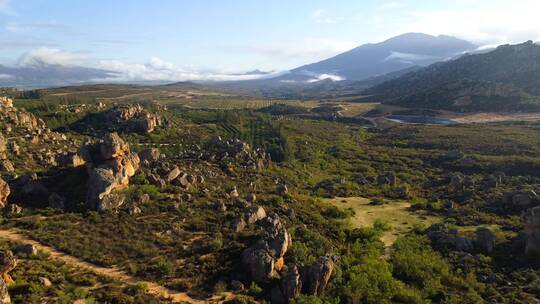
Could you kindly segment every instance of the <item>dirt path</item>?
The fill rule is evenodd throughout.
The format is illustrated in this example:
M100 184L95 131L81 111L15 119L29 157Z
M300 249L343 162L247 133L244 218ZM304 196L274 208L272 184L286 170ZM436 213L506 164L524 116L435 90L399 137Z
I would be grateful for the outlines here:
M214 298L203 301L194 299L185 293L174 291L166 288L155 283L138 279L115 267L102 267L89 263L77 258L59 251L52 247L44 245L12 230L0 230L0 238L21 243L34 245L41 251L49 255L55 259L61 260L71 266L87 269L99 275L106 276L120 282L139 283L145 283L148 287L148 292L154 295L171 299L174 303L192 303L196 304L201 303L217 303L222 301ZM223 295L228 298L232 297L231 293Z

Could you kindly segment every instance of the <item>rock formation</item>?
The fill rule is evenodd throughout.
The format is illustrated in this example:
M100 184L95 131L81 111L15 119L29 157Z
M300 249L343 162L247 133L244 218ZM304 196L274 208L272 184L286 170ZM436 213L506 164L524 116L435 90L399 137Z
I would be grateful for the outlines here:
M253 246L244 250L241 256L242 262L244 266L248 271L255 282L263 283L267 283L274 279L279 278L279 273L283 268L284 264L283 257L292 243L291 237L286 229L282 224L278 216L274 214L265 217L261 224L265 232L263 237Z
M105 113L105 119L113 127L118 127L123 130L131 132L136 132L146 134L153 132L155 128L162 125L162 120L160 116L150 112L139 105L132 105L128 106L119 106L110 110Z
M128 144L115 133L112 133L107 135L103 141L98 147L93 149L95 154L87 165L90 172L86 201L88 208L95 210L104 210L115 209L123 205L125 197L119 195L113 194L113 190L118 190L126 188L129 184L129 178L135 174L139 167L140 160L137 154L131 152Z

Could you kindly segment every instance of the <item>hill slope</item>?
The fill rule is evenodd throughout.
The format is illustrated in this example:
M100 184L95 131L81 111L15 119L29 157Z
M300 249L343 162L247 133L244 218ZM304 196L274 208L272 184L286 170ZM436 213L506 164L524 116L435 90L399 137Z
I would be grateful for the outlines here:
M540 47L530 41L522 44L501 46L491 52L483 54L467 55L448 62L437 63L425 68L415 71L365 90L365 94L371 95L386 103L397 104L410 107L419 107L465 111L485 110L496 111L535 111L540 110L540 59Z

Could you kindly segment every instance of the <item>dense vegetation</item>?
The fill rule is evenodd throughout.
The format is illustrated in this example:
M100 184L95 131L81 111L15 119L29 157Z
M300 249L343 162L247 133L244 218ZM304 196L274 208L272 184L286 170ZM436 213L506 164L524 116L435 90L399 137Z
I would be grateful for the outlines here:
M206 181L189 189L182 189L173 183L160 188L150 182L150 177L141 171L131 179L129 188L122 190L130 203L145 194L149 196L148 201L140 205L142 213L133 215L124 212L99 212L84 210L84 172L59 168L40 173L40 180L52 191L63 193L68 199L64 210L54 210L43 205L25 205L22 215L5 216L2 229L18 229L35 239L87 261L108 267L116 265L135 277L153 281L175 290L186 291L193 297L202 298L232 290L231 282L236 279L244 283L245 289L235 291L235 303L262 303L270 298L268 287L252 282L240 262L240 254L264 233L254 225L236 233L230 223L244 212L226 193L234 186L243 198L249 193L257 194L257 204L279 215L293 239L293 245L285 255L286 267L313 265L321 255L337 256L335 269L328 288L317 296L298 296L293 303L526 303L539 294L536 286L540 272L535 262L525 256L518 235L523 227L519 216L524 208L504 205L504 193L518 189L540 190L540 123L507 123L445 126L399 125L385 129L369 129L360 124L298 118L299 109L277 106L271 111L200 109L176 107L167 101L172 110L163 114L169 124L148 135L121 133L135 151L151 146L158 147L168 160L189 173L204 174ZM39 99L17 101L17 106L25 107L58 130L69 130L65 135L79 139L100 138L98 122L88 118L96 114L95 101L50 96ZM356 224L355 210L342 208L325 200L333 197L365 197L371 200L371 209L408 201L412 207L402 210L417 217L414 227L399 232L397 240L387 243L381 240L392 226L382 220L368 226ZM245 141L255 148L263 148L272 155L273 164L263 170L194 157L216 136ZM426 233L428 221L426 215L436 219L464 236L471 236L478 227L490 227L495 231L497 248L491 253L467 253L436 246ZM111 285L112 289L85 291L81 296L102 302L127 303L145 300L144 290ZM28 268L39 269L49 262L40 256L38 265L26 260L20 274L24 279L10 291L23 302L35 297L16 291L34 289ZM70 300L83 291L76 287L91 284L66 275L66 286L47 291L35 291L41 296L55 293ZM453 191L449 181L455 174L472 179L471 184L458 191ZM484 187L486 178L494 173L503 173L505 177L497 187ZM289 196L275 195L276 183L289 185ZM86 273L84 278L94 284L103 280ZM82 104L90 104L85 111L71 112ZM395 176L395 181L379 181L381 176ZM540 205L537 198L531 206ZM55 267L50 272L64 271ZM405 226L408 222L392 223ZM104 295L117 294L116 298Z

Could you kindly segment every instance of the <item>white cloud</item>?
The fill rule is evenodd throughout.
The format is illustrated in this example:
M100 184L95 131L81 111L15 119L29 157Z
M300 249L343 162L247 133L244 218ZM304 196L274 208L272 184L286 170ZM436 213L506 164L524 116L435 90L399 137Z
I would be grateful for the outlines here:
M338 75L328 74L321 74L317 76L318 77L305 81L308 83L312 83L322 81L324 80L339 81L345 80L346 79Z
M412 21L399 25L400 32L410 32L417 31L432 34L445 34L457 36L474 42L481 45L488 44L519 43L528 40L540 40L540 24L538 16L540 9L540 0L515 0L511 1L503 0L478 0L474 1L468 0L456 0L447 8L434 10L421 10L412 12L410 16Z
M178 67L159 58L153 57L146 64L133 63L129 63L117 60L102 60L98 61L97 67L118 73L118 77L110 78L104 80L113 81L175 81L198 80L217 80L221 81L234 80L243 80L256 79L269 76L269 74L251 74L247 75L237 74L231 74L220 71L205 71Z
M421 54L404 53L392 51L390 55L386 57L383 61L387 61L396 60L408 63L412 63L425 60L431 60L436 59L439 57Z
M41 47L27 52L20 58L18 64L24 66L28 66L44 64L52 64L66 66L70 66L83 65L88 63L89 59L88 55L83 53L77 53L65 51L58 49L45 47Z
M5 80L14 78L14 76L13 75L5 74L0 74L0 80Z

